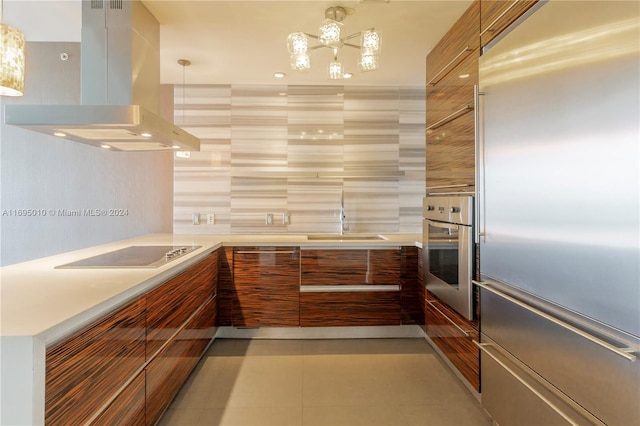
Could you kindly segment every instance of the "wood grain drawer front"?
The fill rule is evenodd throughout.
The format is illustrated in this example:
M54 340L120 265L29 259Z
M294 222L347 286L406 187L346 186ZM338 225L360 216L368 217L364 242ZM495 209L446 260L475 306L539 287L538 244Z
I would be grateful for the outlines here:
M301 257L301 285L360 285L364 284L369 285L381 284L386 285L400 285L401 249L379 249L329 250L303 250Z
M425 320L427 334L431 339L474 388L479 392L480 388L479 374L480 366L479 349L473 344L473 340L478 341L479 337L477 321L468 321L427 291L425 307L426 316Z
M146 424L145 415L145 374L143 370L125 389L95 421L90 424L93 426L109 426L114 425L143 426Z
M98 411L109 398L113 396L134 373L143 367L145 359L145 334L144 299L140 299L120 309L47 350L46 354L45 421L47 425L69 425L84 424Z
M475 187L475 121L473 113L469 113L458 118L441 127L435 131L427 134L426 139L426 184L428 193L445 192L450 192L453 185L465 185L464 191L473 191Z
M300 251L298 247L242 247L234 249L234 265L233 326L259 327L264 326L299 326Z
M168 344L146 367L146 419L148 425L154 425L172 400L199 360L212 338L215 331L211 320L215 318L216 298L212 296L196 315Z
M496 1L480 0L480 9L481 23L480 28L481 46L484 47L521 16L538 2L538 0L502 0Z
M428 55L426 61L426 80L427 86L436 85L458 64L465 59L467 55L479 48L480 40L480 8L479 1L474 1L458 20L432 50Z
M375 291L373 292L322 292L300 293L300 325L304 327L325 326L365 326L400 325L400 291Z
M147 359L151 358L205 300L214 294L218 267L217 251L204 260L195 265L179 275L158 287L147 294Z
M232 326L233 300L234 296L233 277L233 247L225 247L219 251L219 264L218 287L218 312L217 321L219 326Z
M418 278L418 247L402 247L401 278L402 282L401 287L401 323L409 325L413 324L424 325L424 288L422 287Z

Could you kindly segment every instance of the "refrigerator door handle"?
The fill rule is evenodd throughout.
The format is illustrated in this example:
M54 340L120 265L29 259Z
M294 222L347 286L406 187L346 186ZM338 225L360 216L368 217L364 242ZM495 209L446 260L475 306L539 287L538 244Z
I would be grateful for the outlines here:
M491 287L489 282L484 282L472 280L472 283L494 294L507 300L524 309L549 321L586 339L626 359L631 362L635 362L637 358L633 353L635 349L627 347L617 347L597 337L559 319L527 304L503 292Z
M482 353L488 356L508 373L529 390L533 394L547 405L570 424L576 426L581 424L572 419L555 404L539 391L530 383L519 375L496 355L492 353L490 349L494 349L501 354L503 353L493 343L482 343L472 340L472 343L479 348ZM605 425L596 418L590 413L586 411L572 400L561 393L551 388L551 386L545 386L553 395L595 423L596 424ZM519 364L514 360L509 360L512 362ZM510 358L503 354L506 359Z
M475 132L474 136L475 154L475 186L474 209L474 242L479 245L481 236L485 237L484 226L481 231L480 221L481 219L480 210L484 203L481 198L484 194L484 159L483 155L484 151L483 139L481 139L481 119L480 114L481 110L480 105L480 97L486 93L479 91L479 86L474 84L474 124ZM486 216L483 213L482 219Z

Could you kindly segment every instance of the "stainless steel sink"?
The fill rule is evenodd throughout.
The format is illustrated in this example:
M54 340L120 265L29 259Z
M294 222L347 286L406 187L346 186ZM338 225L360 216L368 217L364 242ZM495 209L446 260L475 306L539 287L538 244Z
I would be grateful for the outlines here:
M367 235L349 234L345 235L335 234L319 234L315 235L307 235L307 240L312 241L316 240L335 241L348 241L375 240L386 240L386 238L382 236L378 235Z

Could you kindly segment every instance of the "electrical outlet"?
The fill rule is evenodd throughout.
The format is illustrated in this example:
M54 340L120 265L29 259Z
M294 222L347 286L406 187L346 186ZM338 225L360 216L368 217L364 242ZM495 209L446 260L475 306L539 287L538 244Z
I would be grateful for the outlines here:
M213 225L215 222L215 218L213 213L209 213L208 215L207 213L207 224L209 225Z

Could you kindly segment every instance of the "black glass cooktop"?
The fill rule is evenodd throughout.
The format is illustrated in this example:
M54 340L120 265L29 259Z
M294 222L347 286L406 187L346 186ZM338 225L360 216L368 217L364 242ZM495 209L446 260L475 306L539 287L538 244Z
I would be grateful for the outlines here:
M56 267L57 269L86 268L156 268L164 265L201 247L202 246L177 246L132 246L62 265Z

